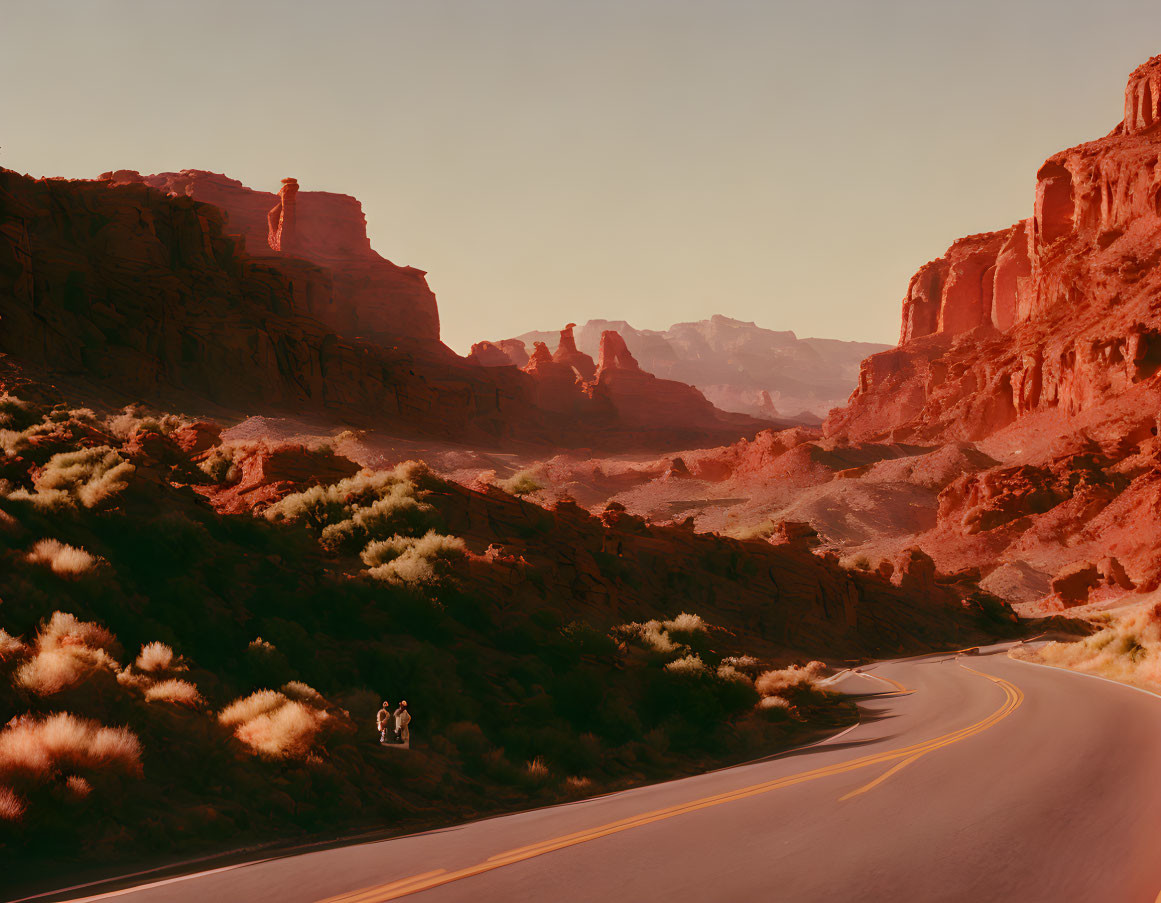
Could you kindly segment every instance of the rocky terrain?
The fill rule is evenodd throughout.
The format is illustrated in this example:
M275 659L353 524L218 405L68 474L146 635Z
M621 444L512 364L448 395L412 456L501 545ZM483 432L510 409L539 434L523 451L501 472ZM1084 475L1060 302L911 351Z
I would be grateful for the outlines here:
M772 330L717 314L708 320L676 324L663 331L637 329L623 321L591 320L576 328L576 347L591 356L597 354L602 332L616 330L645 371L695 386L718 407L755 416L809 422L824 419L831 409L843 405L857 383L860 360L887 347L881 344L812 338L798 339L793 332ZM522 367L537 342L552 343L551 333L529 332L515 338L493 343L503 355L491 357L491 362L510 362Z

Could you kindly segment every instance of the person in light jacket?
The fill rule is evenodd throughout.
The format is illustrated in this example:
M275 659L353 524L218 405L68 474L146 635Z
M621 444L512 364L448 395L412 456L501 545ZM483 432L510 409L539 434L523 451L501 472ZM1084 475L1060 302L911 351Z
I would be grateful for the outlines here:
M409 725L411 718L408 709L407 701L403 700L394 714L394 722L397 742L409 747Z
M380 734L380 743L394 742L394 730L395 718L392 714L389 701L383 701L381 709L377 712L376 719L376 724ZM390 731L391 736L388 735Z

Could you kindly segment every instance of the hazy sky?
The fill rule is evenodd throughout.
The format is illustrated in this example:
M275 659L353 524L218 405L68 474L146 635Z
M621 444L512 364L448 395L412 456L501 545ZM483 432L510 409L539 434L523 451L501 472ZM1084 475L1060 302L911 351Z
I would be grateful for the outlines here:
M424 268L438 297L445 341L463 352L472 342L604 316L651 328L720 313L807 335L894 342L900 301L911 273L961 235L1005 226L1031 213L1035 169L1052 152L1107 133L1119 120L1127 72L1161 49L1161 6L1154 0L974 0L970 3L935 0L407 0L282 0L0 0L0 165L37 175L91 177L110 169L223 171L256 188L275 190L282 176L296 176L304 188L348 192L363 200L374 248L395 262Z

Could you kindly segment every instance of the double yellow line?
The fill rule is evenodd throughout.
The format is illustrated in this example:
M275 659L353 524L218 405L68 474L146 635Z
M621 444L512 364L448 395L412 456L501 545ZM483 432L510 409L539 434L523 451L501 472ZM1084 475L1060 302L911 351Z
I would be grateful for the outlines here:
M1021 705L1024 695L1016 686L1002 679L961 665L966 670L992 681L1002 688L1006 697L1003 705L987 717L965 728L907 747L882 752L641 814L504 852L475 865L452 871L441 869L427 872L385 884L328 898L318 903L383 903L471 877L562 849L689 813L767 793L774 790L889 762L897 763L880 777L839 798L840 802L856 797L874 788L923 756L983 732L1007 717Z

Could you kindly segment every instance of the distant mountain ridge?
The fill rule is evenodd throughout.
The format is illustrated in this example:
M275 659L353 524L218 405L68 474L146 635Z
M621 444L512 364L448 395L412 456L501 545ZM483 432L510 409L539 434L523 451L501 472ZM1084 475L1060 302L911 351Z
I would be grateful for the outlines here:
M793 331L773 330L717 314L708 320L678 323L663 331L637 329L625 321L591 320L575 329L577 349L594 356L598 351L603 330L617 330L642 368L660 377L688 383L699 388L712 403L725 410L761 416L794 415L804 411L822 418L833 408L844 405L857 384L861 359L890 347L883 344L812 338L799 339ZM557 331L529 331L509 341L522 342L529 352L537 341L553 345ZM509 345L505 349L520 366L518 350Z

